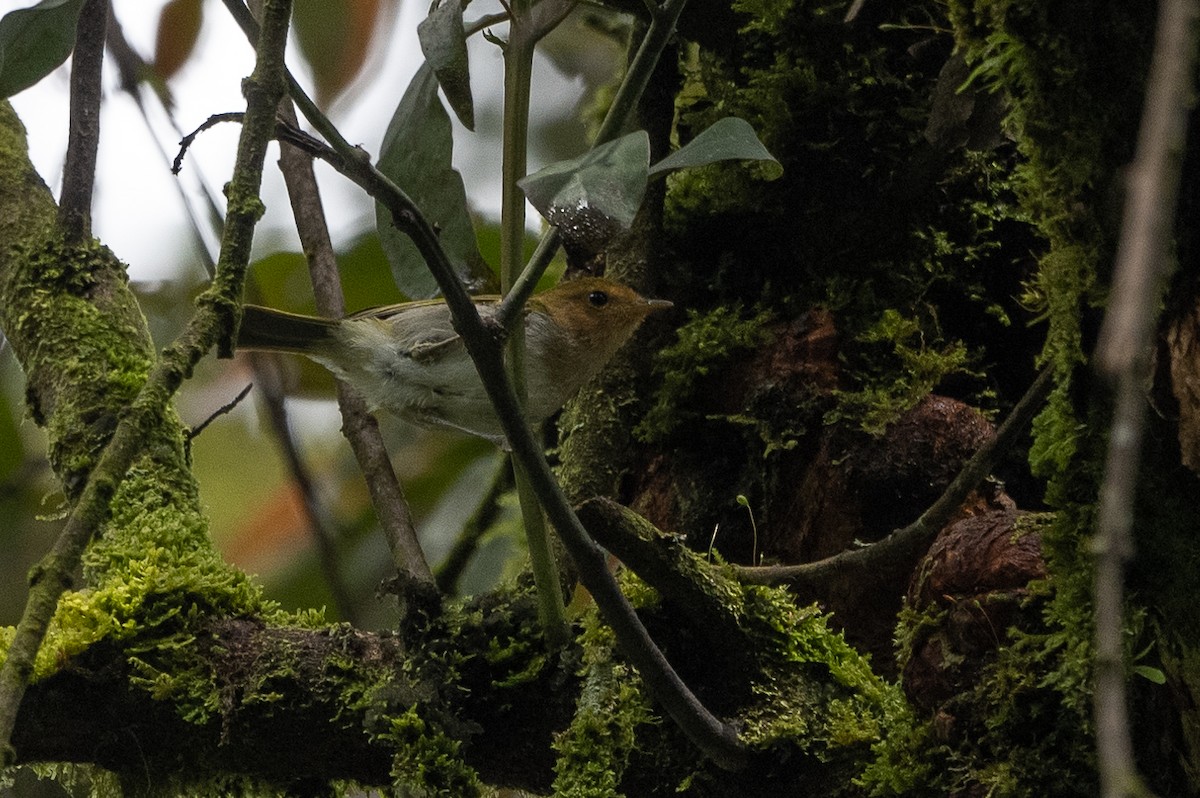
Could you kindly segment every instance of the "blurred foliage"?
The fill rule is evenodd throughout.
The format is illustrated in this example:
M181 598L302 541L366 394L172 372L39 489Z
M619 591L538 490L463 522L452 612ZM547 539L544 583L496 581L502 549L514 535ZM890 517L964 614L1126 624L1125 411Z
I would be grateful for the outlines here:
M191 58L198 40L203 20L203 10L204 0L171 0L163 8L160 14L156 38L153 65L158 76L163 79L170 79Z

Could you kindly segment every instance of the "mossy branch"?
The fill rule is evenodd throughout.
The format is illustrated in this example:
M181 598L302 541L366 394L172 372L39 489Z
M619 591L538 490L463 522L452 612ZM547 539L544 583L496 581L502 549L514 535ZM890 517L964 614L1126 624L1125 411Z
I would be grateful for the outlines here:
M266 5L255 70L243 87L247 100L247 113L239 145L234 175L228 187L229 211L215 280L197 301L197 312L180 337L162 353L89 474L64 527L50 552L32 572L29 599L0 674L0 765L9 764L14 756L10 741L17 714L39 648L61 596L72 584L72 577L91 538L109 516L111 499L138 455L144 450L149 430L162 415L172 395L202 357L217 343L223 353L229 354L254 228L263 208L258 193L266 148L274 130L276 106L283 95L284 51L291 5L289 0L271 0Z
M787 584L808 594L819 594L831 581L856 575L866 578L873 573L908 572L917 558L922 554L971 493L991 472L999 458L1013 445L1025 430L1053 386L1053 367L1046 367L1040 373L992 437L974 454L934 503L913 523L866 547L848 550L815 562L792 565L766 566L735 566L738 579L747 584Z

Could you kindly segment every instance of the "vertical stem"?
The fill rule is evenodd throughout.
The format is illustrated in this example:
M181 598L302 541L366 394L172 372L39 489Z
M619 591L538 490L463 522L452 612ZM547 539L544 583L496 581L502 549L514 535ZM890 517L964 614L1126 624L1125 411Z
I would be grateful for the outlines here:
M1119 798L1147 793L1137 769L1128 709L1126 652L1124 646L1124 567L1132 555L1134 519L1147 405L1143 390L1151 368L1151 356L1158 317L1174 257L1172 236L1194 89L1200 3L1195 0L1165 0L1161 4L1134 160L1129 169L1128 186L1109 304L1101 330L1096 359L1100 371L1115 382L1116 400L1098 506L1094 584L1095 662L1094 710L1101 796Z
M525 213L525 197L517 183L526 173L529 105L534 42L523 30L528 18L514 9L509 40L505 53L503 154L502 159L501 265L501 292L508 292L523 268ZM526 473L514 457L513 468L539 600L539 615L548 639L553 645L564 643L569 637L559 574L542 509L531 487ZM509 369L522 407L526 402L527 383L525 377L526 355L524 325L516 325L509 338L508 349Z
M109 0L87 0L81 10L77 25L70 80L70 111L69 138L58 217L59 225L68 243L80 243L91 237L91 207L100 131L99 116L101 97L101 72L105 43Z

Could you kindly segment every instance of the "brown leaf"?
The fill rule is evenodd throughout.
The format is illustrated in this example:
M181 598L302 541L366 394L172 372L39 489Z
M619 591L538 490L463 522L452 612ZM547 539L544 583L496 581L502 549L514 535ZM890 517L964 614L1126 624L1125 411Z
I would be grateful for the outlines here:
M362 69L376 28L389 17L384 12L385 0L296 0L293 9L293 26L301 52L312 68L318 104L325 106L345 90Z
M160 15L156 39L153 69L164 80L171 78L186 62L195 49L203 19L203 0L172 0L164 6Z

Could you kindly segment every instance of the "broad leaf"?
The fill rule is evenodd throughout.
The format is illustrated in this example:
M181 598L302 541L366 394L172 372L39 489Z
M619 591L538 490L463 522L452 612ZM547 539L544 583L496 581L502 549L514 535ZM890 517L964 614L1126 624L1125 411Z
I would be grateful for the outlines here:
M301 53L312 69L318 104L325 107L346 89L359 73L365 63L371 40L376 31L389 17L381 0L294 0L292 29Z
M77 22L84 0L44 0L35 6L10 12L0 19L0 98L7 98L35 84L64 62L73 49Z
M650 168L648 173L652 176L672 170L705 165L724 160L764 160L778 163L762 144L748 122L736 117L727 117L718 121L697 135L693 140Z
M177 72L194 52L203 21L203 0L171 0L163 8L160 14L156 38L154 62L154 69L161 78L169 79Z
M418 26L418 35L422 51L433 70L450 106L462 124L469 130L474 131L473 99L471 91L468 54L463 26L462 7L458 0L442 0Z
M627 228L631 224L642 201L648 179L649 139L645 131L637 131L599 146L578 158L554 163L522 179L518 183L533 206L552 222L565 214L572 215L585 208L601 214Z
M442 245L462 280L470 287L478 287L491 276L478 252L461 176L453 169L451 159L453 146L450 121L437 93L438 83L429 64L425 62L417 72L397 107L384 137L378 168L407 193L429 222L438 228ZM411 240L394 227L389 210L376 203L376 218L381 241L398 287L410 298L425 298L437 294L437 284Z

